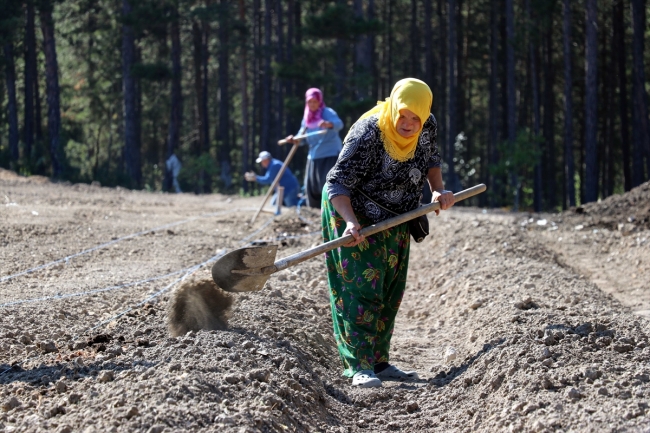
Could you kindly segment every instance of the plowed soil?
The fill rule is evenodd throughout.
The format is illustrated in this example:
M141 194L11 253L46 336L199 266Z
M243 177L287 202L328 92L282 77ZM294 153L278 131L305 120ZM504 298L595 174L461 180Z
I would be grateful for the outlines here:
M181 287L196 286L210 292L211 266L222 254L247 245L277 244L279 259L321 243L319 214L308 209L283 209L281 216L263 212L253 225L249 223L261 199L219 195L161 194L95 186L50 183L46 178L23 178L0 170L0 432L289 432L612 431L650 431L650 184L645 184L626 194L560 214L544 215L501 212L460 206L430 218L432 234L421 244L412 243L408 286L393 337L391 363L420 372L418 382L387 382L379 389L353 389L342 373L332 334L324 260L318 257L272 275L262 291L222 295L231 305L210 330L189 331L174 338L168 324L169 306Z

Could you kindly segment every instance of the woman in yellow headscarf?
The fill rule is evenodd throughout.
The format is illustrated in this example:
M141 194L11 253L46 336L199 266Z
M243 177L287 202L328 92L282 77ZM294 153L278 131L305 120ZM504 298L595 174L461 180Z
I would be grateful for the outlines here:
M405 223L367 238L358 233L361 228L412 210L420 206L421 194L426 179L432 192L432 201L439 201L443 210L453 206L454 198L451 192L444 190L441 172L441 161L436 142L437 122L431 113L432 93L426 83L413 78L406 78L396 83L389 97L364 114L351 128L344 141L344 146L336 164L329 173L323 191L322 214L322 227L324 240L329 241L351 233L355 240L345 247L326 254L334 332L344 369L344 375L352 379L352 386L369 387L381 386L382 380L411 380L419 378L415 371L403 371L389 363L389 347L396 315L405 289L410 243L408 223Z

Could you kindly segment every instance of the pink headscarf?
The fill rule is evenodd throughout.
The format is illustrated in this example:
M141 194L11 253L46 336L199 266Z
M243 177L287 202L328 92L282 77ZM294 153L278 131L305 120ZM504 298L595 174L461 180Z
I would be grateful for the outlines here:
M311 88L306 91L305 98L304 121L307 128L318 128L319 124L322 120L322 112L325 107L321 90L317 88ZM320 103L318 109L314 112L312 112L307 104L307 101L313 98L317 99Z

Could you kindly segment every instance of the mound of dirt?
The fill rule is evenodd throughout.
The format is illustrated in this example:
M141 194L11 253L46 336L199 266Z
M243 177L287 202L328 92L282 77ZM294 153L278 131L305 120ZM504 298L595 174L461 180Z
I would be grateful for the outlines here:
M1 168L0 169L0 181L7 182L24 182L40 184L45 183L49 183L50 179L44 176L37 175L29 176L22 176L13 171Z
M588 203L573 209L568 212L584 216L590 225L605 227L611 230L619 230L627 232L633 231L638 228L650 229L650 182L646 182L635 188L623 194L619 194L613 195L599 202Z

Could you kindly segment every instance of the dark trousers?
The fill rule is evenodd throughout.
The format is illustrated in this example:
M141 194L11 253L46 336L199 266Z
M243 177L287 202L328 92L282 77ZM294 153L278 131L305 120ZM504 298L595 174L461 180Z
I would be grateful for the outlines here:
M326 178L328 173L335 164L338 158L338 156L315 159L308 159L305 174L305 190L307 205L308 207L321 209L322 191L326 182Z

